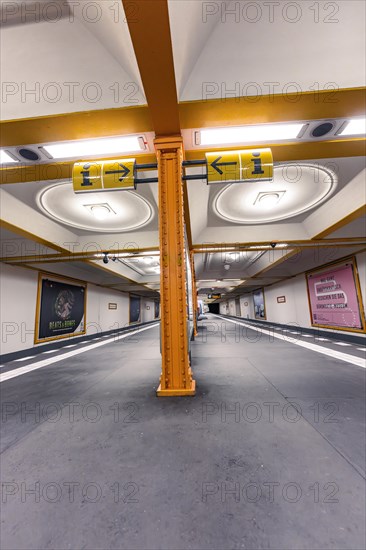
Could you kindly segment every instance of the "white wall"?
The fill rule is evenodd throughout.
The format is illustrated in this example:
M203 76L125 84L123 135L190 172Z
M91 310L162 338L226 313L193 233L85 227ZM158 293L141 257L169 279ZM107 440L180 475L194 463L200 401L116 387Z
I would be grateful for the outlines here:
M253 297L248 295L240 297L240 301L241 317L244 318L253 318L254 316L254 308Z
M0 304L1 326L1 355L34 347L38 347L45 344L34 344L34 334L38 279L38 272L4 264L1 267ZM119 328L129 325L129 296L113 290L107 289L88 283L86 311L86 331L87 335ZM154 302L150 299L141 298L141 322L146 322L154 320ZM108 309L108 302L117 303L117 309L113 310Z
M235 299L230 299L228 304L229 310L228 315L235 316L236 316L236 312Z
M305 273L291 279L264 288L266 315L266 320L272 322L282 324L288 324L308 328L312 328L308 300ZM359 275L363 305L365 308L366 300L366 253L356 254L356 259ZM254 313L253 298L252 294L247 294L240 297L241 313L241 317L246 318L254 319ZM235 316L235 300L220 303L220 313ZM277 296L286 296L286 303L277 303Z
M141 322L146 322L153 321L154 319L155 306L155 302L152 300L142 298L141 309Z

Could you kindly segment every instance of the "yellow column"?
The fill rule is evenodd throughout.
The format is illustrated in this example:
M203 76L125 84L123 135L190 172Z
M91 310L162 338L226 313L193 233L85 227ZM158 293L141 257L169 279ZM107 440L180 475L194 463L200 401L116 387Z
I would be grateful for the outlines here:
M178 137L157 138L154 143L156 148L158 165L159 189L159 222L161 269L160 281L161 307L161 337L162 371L157 396L164 396L195 395L195 382L192 377L188 353L187 291L186 282L185 247L183 197L182 168L183 153L182 138Z
M197 328L197 322L198 304L195 273L194 260L194 255L192 251L190 253L191 270L192 274L192 283L193 305L193 320L194 332L194 336L197 336L198 333Z

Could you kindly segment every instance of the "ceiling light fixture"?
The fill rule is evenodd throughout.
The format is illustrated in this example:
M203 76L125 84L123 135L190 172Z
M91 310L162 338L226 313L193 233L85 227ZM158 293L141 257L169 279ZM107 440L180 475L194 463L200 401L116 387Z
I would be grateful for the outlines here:
M259 198L258 203L260 203L260 206L269 207L271 207L277 204L280 198L279 194L275 193L269 193L264 195Z
M299 134L304 125L303 123L296 123L284 124L267 124L248 126L220 128L204 129L200 131L200 145L217 145L230 144L249 143L295 139Z
M19 162L19 161L10 156L8 153L3 150L0 150L0 164L5 164Z
M107 218L111 213L111 212L107 207L103 206L92 206L91 209L92 214L94 215L96 219L101 220L103 220Z
M240 256L239 252L237 255L235 253L233 254L230 253L225 255L223 262L229 264L233 263L239 260Z
M116 214L113 209L112 209L108 203L102 203L100 204L94 204L84 205L95 218L100 221L107 219L111 214Z
M138 151L142 150L140 136L125 136L127 137L108 138L85 140L64 142L47 145L43 145L43 149L54 158L63 158L78 157L78 158L95 155L105 155Z
M338 135L342 136L357 135L362 135L366 134L366 118L354 118L356 119L351 119L346 125L344 128L343 126L341 131Z
M272 191L268 192L259 192L253 204L262 208L271 208L279 203L279 202L282 198L285 192L286 191Z

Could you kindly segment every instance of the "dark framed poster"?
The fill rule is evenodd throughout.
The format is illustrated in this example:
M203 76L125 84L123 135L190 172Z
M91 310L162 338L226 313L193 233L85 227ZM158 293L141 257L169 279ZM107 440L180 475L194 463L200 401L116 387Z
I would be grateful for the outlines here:
M130 324L139 323L140 321L141 307L141 298L137 296L130 295L129 308L129 322Z
M160 302L157 302L157 300L154 304L154 318L157 319L160 317Z
M253 292L254 312L254 314L256 319L266 319L265 303L264 294L264 290L263 288Z
M36 311L36 322L34 343L37 343L85 334L86 332L86 304L87 284L69 279L40 273L38 280L38 287Z
M355 257L350 260L342 263L331 264L310 272L306 272L307 288L311 321L312 326L359 332L365 332L365 319Z

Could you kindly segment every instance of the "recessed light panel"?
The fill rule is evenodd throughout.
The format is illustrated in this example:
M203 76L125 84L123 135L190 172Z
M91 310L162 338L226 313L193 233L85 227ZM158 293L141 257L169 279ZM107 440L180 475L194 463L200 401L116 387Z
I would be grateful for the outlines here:
M259 192L254 203L257 207L262 208L271 208L276 206L284 195L286 191L268 191L266 192Z
M304 125L303 123L291 123L289 124L267 124L247 126L222 128L202 129L200 132L200 145L204 146L230 144L268 142L296 139Z
M13 158L7 153L3 150L0 150L0 164L5 164L19 162Z
M359 118L351 120L350 120L346 126L344 128L339 135L341 136L360 135L365 135L366 133L366 118Z
M116 214L109 204L107 203L96 203L94 204L90 204L84 205L91 214L98 220L104 220L110 217L111 215Z
M44 150L55 159L62 158L78 158L92 156L98 156L139 151L143 150L140 144L139 136L126 136L122 137L97 139L74 141L72 141L43 146Z

